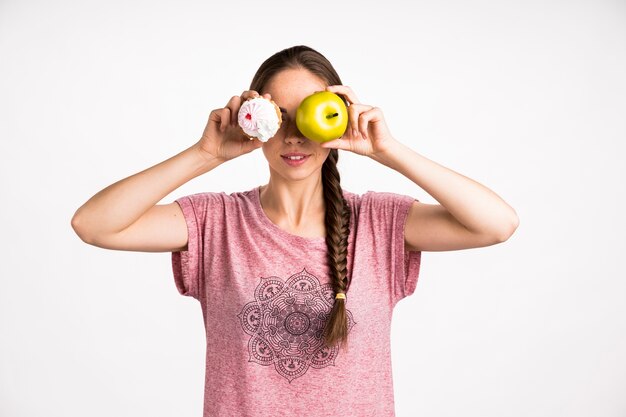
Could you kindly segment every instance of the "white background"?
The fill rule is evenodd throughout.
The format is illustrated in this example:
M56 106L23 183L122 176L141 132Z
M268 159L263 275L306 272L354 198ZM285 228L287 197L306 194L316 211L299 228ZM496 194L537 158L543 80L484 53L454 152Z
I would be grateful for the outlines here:
M100 189L175 155L199 139L210 112L246 90L258 66L275 51L302 43L323 52L363 103L381 107L393 136L419 153L494 190L517 211L521 223L515 234L501 245L463 251L423 253L417 292L399 303L394 312L392 336L394 382L397 416L555 417L626 416L626 275L620 266L624 255L626 100L626 4L622 1L357 1L347 2L239 1L0 1L0 149L2 246L0 268L0 416L201 416L204 378L204 330L199 303L178 294L171 274L170 253L143 253L106 250L87 245L76 236L69 223L76 209ZM433 204L437 201L404 176L369 159L340 151L339 167L343 188L360 194L369 190L402 193ZM258 149L187 183L160 202L201 191L242 191L267 182L269 173L264 155Z

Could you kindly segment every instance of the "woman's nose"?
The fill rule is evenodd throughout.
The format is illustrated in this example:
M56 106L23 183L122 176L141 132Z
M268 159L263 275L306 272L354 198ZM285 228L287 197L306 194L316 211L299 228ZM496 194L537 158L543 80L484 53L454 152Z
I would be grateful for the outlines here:
M285 141L288 143L301 143L307 140L307 139L297 128L294 122L294 125L287 133L285 137Z

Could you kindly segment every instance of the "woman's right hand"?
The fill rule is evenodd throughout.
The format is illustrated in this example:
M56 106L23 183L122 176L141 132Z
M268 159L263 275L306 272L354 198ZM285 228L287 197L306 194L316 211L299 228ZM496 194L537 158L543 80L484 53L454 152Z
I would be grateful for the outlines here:
M264 145L258 138L250 139L245 135L238 123L238 113L242 103L251 98L260 97L259 93L253 90L243 91L242 96L234 96L230 99L225 107L220 109L214 109L210 114L208 122L204 130L202 137L196 144L201 153L209 157L215 158L224 162L250 152ZM268 94L262 96L269 99L272 97Z

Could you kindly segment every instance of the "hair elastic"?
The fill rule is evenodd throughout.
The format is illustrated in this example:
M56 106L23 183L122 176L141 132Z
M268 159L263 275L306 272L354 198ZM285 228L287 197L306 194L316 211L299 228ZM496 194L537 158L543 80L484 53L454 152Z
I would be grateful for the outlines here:
M345 300L346 298L346 294L341 292L336 294L335 299L339 299L340 298Z

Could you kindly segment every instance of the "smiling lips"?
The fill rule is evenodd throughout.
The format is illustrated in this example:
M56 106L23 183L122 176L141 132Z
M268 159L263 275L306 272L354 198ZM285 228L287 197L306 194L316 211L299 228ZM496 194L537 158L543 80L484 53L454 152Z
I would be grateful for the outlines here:
M301 153L289 153L288 154L280 155L284 158L287 158L291 160L299 160L308 157L309 155Z
M302 164L305 160L307 160L310 155L308 155L301 153L287 153L289 154L281 155L282 157L288 165L293 166L298 166Z

